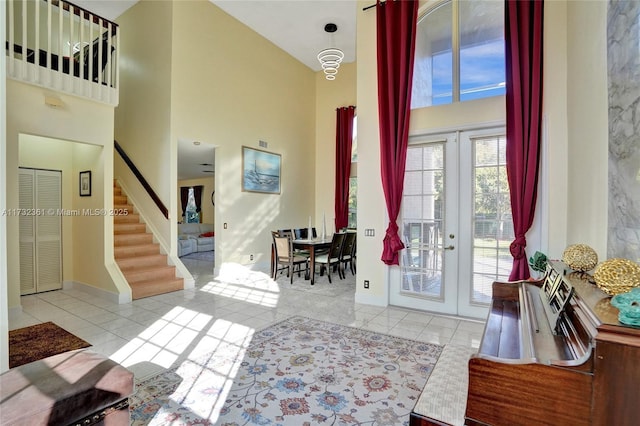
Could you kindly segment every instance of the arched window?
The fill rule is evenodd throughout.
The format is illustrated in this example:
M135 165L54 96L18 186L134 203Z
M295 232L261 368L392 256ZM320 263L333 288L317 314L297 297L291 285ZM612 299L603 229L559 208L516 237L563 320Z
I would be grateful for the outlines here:
M439 3L425 12L418 21L414 67L412 99L412 109L505 94L504 10L504 1L480 0L470 1L448 0Z

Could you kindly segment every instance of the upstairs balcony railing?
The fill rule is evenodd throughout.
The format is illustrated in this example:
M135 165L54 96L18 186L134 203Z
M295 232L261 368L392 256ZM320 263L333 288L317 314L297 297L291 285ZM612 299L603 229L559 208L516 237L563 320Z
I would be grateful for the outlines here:
M6 3L7 29L6 40L7 74L9 78L113 105L118 105L118 70L119 42L118 25L85 9L63 0L10 0Z

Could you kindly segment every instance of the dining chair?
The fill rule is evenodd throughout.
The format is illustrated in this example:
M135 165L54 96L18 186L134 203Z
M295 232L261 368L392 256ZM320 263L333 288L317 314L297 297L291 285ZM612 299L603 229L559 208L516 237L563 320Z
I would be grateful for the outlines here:
M344 275L348 264L353 275L355 275L355 264L356 242L356 232L350 231L345 233L345 237L341 254L340 259L340 263L343 269L343 277Z
M278 272L286 271L291 283L293 282L293 276L297 266L298 277L302 270L300 265L305 264L305 271L309 269L308 262L308 257L298 255L294 252L292 242L292 235L287 235L281 236L278 231L272 231L273 246L274 254L273 280L276 280Z
M294 234L296 239L307 239L308 237L308 228L297 228L295 229L294 230ZM315 227L313 227L312 230L312 238L317 238L317 232Z
M292 229L279 229L278 232L279 236L292 236L293 238L293 234L294 234Z
M331 283L331 271L332 267L337 267L339 276L342 280L344 277L340 267L340 257L346 234L344 233L335 233L332 238L332 242L328 252L316 256L315 260L315 264L320 266L321 275L324 269L326 269L329 282ZM315 274L315 270L311 272Z

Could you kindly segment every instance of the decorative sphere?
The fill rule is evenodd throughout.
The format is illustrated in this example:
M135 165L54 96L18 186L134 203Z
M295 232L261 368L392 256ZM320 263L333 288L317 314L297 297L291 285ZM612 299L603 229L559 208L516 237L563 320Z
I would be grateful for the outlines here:
M640 285L640 265L630 260L618 258L612 258L601 263L596 269L594 273L594 278L598 287L606 293L610 295L614 295L627 292Z
M573 270L583 272L588 271L596 267L598 260L597 253L590 246L583 244L575 244L567 247L564 252L562 257L562 261Z

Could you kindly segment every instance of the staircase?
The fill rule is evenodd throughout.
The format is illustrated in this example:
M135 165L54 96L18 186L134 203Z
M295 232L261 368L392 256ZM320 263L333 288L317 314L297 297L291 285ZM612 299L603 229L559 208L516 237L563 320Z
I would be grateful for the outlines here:
M175 276L175 266L168 265L167 256L161 253L159 244L153 242L153 235L146 232L146 225L140 222L140 216L134 212L134 206L128 203L127 195L122 195L122 190L114 180L114 211L128 210L128 215L114 215L114 254L116 262L132 289L132 299L137 299L184 289L183 279Z

